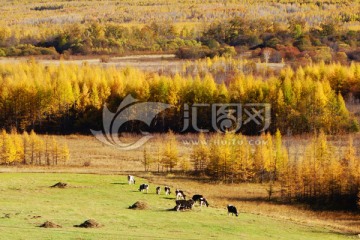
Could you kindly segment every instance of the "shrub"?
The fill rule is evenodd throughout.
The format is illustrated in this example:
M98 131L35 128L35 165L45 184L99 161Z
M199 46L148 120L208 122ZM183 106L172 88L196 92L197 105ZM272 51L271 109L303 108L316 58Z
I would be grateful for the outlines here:
M212 58L216 56L220 56L229 57L234 56L236 55L236 51L234 47L228 46L227 47L226 45L221 47L213 49L208 49L210 48L206 46L196 47L182 47L178 49L175 53L176 57L180 58L181 59L193 59L204 58L208 57Z
M91 161L85 161L83 164L84 167L88 167L91 166Z
M313 56L313 60L316 62L320 62L322 61L326 63L328 63L332 60L332 56L331 49L328 47L320 47L315 50L315 55Z
M210 57L215 57L211 55L212 51L207 47L205 46L201 46L203 47L182 47L178 49L175 53L176 57L180 58L181 59L192 59Z
M4 49L0 49L0 57L5 57L6 55L6 53Z
M62 5L49 5L47 6L40 6L33 8L30 9L33 10L38 11L51 10L57 10L62 9L65 7Z
M230 46L226 46L219 48L217 51L218 54L215 54L219 56L230 57L235 56L237 53L234 47Z
M348 60L348 57L345 52L337 52L335 56L335 59L333 60L340 62L342 64L346 64Z
M356 49L358 50L347 52L347 55L350 60L359 61L360 61L360 49Z
M103 63L108 63L110 61L110 57L106 55L102 56L101 55L100 62Z

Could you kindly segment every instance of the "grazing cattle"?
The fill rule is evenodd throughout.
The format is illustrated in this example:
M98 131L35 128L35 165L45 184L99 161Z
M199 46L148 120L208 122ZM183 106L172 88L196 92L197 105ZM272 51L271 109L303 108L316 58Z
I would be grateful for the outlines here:
M134 176L130 175L128 175L128 183L131 184L135 184L135 180Z
M231 212L232 215L236 214L234 215L238 216L238 213L236 207L231 205L227 205L228 212L228 216Z
M156 189L156 194L158 194L159 195L161 191L161 188L158 186Z
M176 200L176 205L174 209L177 211L182 210L188 209L192 209L193 205L194 205L194 201L191 199L189 200Z
M208 207L209 205L206 199L206 197L205 199L202 195L196 194L197 195L193 195L192 200L195 202L199 202L200 206L205 205Z
M194 202L200 201L201 198L203 198L203 195L195 194L197 195L193 195L192 200L193 198Z
M205 205L206 205L208 208L209 204L206 199L207 198L201 198L200 201L200 206Z
M149 185L147 184L141 184L139 188L139 191L143 192L145 189L147 194L148 193Z
M186 196L182 190L180 190L176 189L175 194L176 192L176 199L184 199L185 201L186 197Z
M170 195L171 191L170 192L170 187L166 186L165 185L164 190L166 195Z

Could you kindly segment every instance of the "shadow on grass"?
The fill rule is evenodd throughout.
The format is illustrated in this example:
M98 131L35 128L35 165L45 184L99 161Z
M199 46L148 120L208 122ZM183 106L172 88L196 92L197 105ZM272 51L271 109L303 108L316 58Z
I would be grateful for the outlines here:
M176 198L174 197L163 197L163 199L172 200L176 200Z
M359 235L355 233L347 233L334 230L328 231L327 232L324 228L324 230L314 230L310 231L313 233L322 234L330 233L328 234L337 235L339 237L347 236L350 237L356 237Z
M173 208L167 208L165 209L159 209L155 211L160 212L169 212L170 211L175 212L177 211Z
M122 183L114 182L116 183L112 183L110 184L119 185L128 185L128 183Z

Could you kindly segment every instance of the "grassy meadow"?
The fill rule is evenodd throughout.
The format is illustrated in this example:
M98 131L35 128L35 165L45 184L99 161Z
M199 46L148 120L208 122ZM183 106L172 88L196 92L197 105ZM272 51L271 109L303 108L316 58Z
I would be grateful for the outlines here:
M138 192L138 184L128 186L126 176L116 175L33 173L0 173L0 229L1 233L0 239L143 239L263 239L355 239L356 236L338 233L318 224L302 223L259 215L246 212L239 206L240 213L238 218L229 216L224 206L211 206L207 208L195 206L193 211L179 212L169 211L174 205L175 196L155 195L155 183L150 182L150 190L148 194ZM72 226L91 218L103 225L101 228L87 229L76 228ZM127 208L138 200L146 201L151 208L145 210L131 210ZM63 226L62 228L52 229L45 229L38 226L47 220ZM61 189L48 187L59 181L68 183L68 187ZM187 189L188 185L183 182L169 182L174 180L168 179L168 185L177 186ZM137 178L137 183L147 182L148 180ZM206 185L197 191L206 191ZM208 197L210 204L216 200Z

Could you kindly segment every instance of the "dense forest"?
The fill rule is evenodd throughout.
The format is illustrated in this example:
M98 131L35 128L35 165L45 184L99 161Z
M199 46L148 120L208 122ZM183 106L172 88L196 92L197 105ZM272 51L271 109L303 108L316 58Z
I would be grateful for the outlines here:
M358 131L359 127L356 118L347 110L343 96L351 96L355 99L359 99L360 63L347 66L336 64L327 65L323 63L293 70L289 68L282 70L279 74L265 77L242 73L240 70L232 69L228 75L224 74L223 65L216 65L220 60L207 59L203 65L194 72L193 65L184 68L184 72L173 75L143 72L129 68L121 70L112 67L106 68L86 64L80 65L72 65L46 66L32 61L15 64L4 64L0 66L0 128L15 129L21 131L33 129L37 132L62 133L71 133L76 132L89 133L89 129L102 129L102 111L104 104L114 113L123 99L130 94L140 101L171 103L172 107L155 118L149 131L165 132L171 129L179 133L183 126L183 104L206 103L267 103L271 104L271 122L269 131L273 133L278 129L283 132L304 133L322 129L327 133L340 133ZM211 129L211 109L205 109L199 113L198 120L199 126ZM262 127L250 124L241 127L240 132L247 134L258 134ZM135 132L145 126L135 121L125 125L123 130ZM215 78L220 70L227 78L218 83Z

